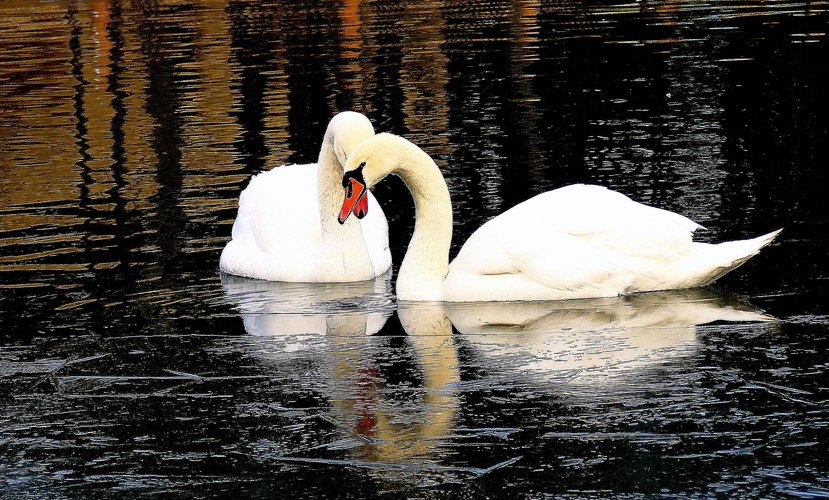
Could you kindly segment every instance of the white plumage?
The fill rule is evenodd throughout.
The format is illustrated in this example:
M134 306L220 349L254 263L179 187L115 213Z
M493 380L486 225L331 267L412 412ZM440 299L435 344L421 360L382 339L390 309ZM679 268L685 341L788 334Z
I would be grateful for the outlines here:
M345 167L347 177L359 172L366 186L370 187L390 173L400 176L412 192L416 209L415 231L400 270L397 282L397 295L400 300L466 301L554 300L614 296L638 292L695 287L707 284L740 265L774 239L779 230L754 239L712 244L692 242L692 233L701 226L681 215L635 202L622 194L597 186L578 184L542 193L493 218L472 234L450 266L447 261L452 229L451 204L446 184L438 168L427 154L405 139L389 134L379 134L360 145L349 157Z
M523 300L604 297L646 291L689 288L708 284L754 255L778 233L771 233L754 240L710 244L692 241L692 233L701 226L681 215L635 202L626 196L599 186L577 184L542 193L493 218L471 235L451 265L443 287L445 300Z
M365 116L354 112L343 112L334 117L328 125L317 164L281 166L255 176L240 196L238 214L232 229L232 239L223 250L220 260L220 269L225 273L273 281L308 282L344 282L368 280L385 273L392 266L388 245L388 226L383 210L371 194L367 193L369 213L363 220L354 219L340 226L335 220L341 204L343 164L348 153L364 140L374 135L373 127Z

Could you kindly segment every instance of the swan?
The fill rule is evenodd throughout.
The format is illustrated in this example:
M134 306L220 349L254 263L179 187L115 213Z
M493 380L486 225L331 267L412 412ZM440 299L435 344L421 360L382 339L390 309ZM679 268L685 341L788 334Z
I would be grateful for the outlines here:
M317 164L281 166L255 176L240 196L238 213L232 228L232 239L224 248L220 258L220 269L223 273L273 281L302 282L350 282L368 280L386 273L392 265L388 243L388 224L382 209L370 192L355 208L362 219L338 225L334 220L341 206L343 165L348 153L364 140L374 135L374 130L369 120L360 113L348 111L337 114L329 123L324 137Z
M607 297L650 291L688 288L706 285L743 263L775 238L780 230L752 239L712 244L692 242L692 233L701 226L681 215L635 202L622 194L600 186L577 184L542 193L489 220L470 236L450 266L448 259L452 234L452 207L446 182L434 161L418 147L402 137L384 133L365 140L347 158L342 182L346 195L338 219L343 224L353 212L357 218L366 214L358 209L367 190L389 174L399 175L410 191L415 201L415 228L398 274L396 289L398 300L456 302L553 300Z

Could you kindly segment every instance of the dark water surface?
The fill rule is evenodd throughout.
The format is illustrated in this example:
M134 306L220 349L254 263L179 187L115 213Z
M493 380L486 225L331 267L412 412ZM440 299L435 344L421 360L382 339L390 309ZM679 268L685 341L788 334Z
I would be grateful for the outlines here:
M827 252L829 248L829 95L825 73L829 19L826 2L678 1L625 3L560 1L312 1L2 0L0 15L0 497L7 498L477 498L828 498L829 487L829 324ZM432 154L447 176L455 207L456 246L486 219L541 191L576 182L601 183L650 204L683 213L706 226L704 241L745 237L785 228L777 242L712 289L647 294L618 299L499 305L397 305L390 280L346 285L292 285L219 277L218 256L230 233L237 197L251 175L286 162L314 162L330 116L346 108L365 112L380 130L403 134ZM412 203L401 183L389 180L375 191L390 220L394 261L399 263L412 228Z

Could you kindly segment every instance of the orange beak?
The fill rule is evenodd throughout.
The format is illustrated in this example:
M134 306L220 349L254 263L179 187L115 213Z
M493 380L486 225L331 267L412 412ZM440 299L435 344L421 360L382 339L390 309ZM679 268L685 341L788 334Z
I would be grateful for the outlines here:
M345 197L341 211L337 219L342 225L353 212L358 219L364 218L367 214L368 210L367 187L360 179L346 175L343 180L345 191Z

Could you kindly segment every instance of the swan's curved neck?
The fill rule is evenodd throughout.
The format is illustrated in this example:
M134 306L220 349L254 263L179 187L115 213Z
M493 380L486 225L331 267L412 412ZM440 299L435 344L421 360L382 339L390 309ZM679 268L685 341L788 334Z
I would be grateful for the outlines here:
M448 187L438 167L426 153L409 142L395 149L397 167L391 172L399 176L409 188L415 203L415 228L407 251L399 271L397 282L397 295L399 300L440 300L442 284L449 270L448 258L451 242L453 225L452 208Z
M324 233L329 228L335 228L339 223L335 221L342 202L342 181L343 169L336 155L332 136L326 135L322 145L318 159L317 174L317 183L320 218Z
M317 272L325 276L329 272L335 275L348 274L356 280L370 279L374 277L373 269L362 231L360 221L355 218L351 218L341 225L337 220L343 198L343 189L342 184L343 168L335 152L333 137L327 134L321 148L317 168L317 191L322 239L321 252L318 257Z

